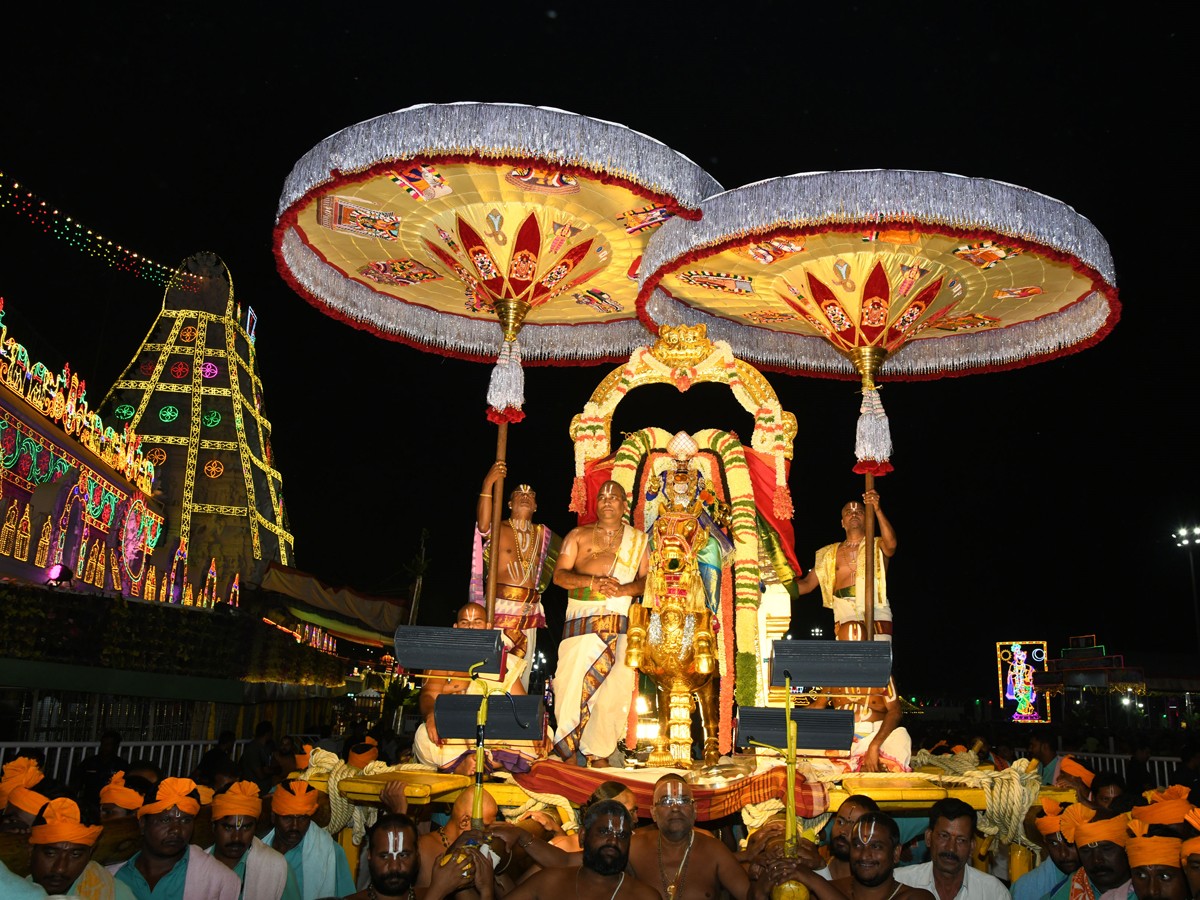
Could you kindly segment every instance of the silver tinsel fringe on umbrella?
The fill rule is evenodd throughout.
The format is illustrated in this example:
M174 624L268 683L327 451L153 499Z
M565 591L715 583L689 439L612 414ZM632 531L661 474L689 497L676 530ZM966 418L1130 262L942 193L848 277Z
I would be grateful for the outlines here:
M703 218L700 222L667 221L649 244L641 269L642 279L686 253L737 235L765 231L775 227L870 222L877 218L914 220L950 228L981 228L1033 242L1073 255L1096 271L1110 284L1117 283L1109 245L1091 222L1064 203L1034 191L1001 182L935 172L900 170L862 170L792 175L758 182L714 196L703 203Z
M279 206L279 215L312 189L329 181L333 170L360 172L380 162L426 154L478 154L485 157L513 156L582 167L625 179L641 187L671 196L685 206L695 207L701 200L723 190L720 184L693 162L657 140L616 123L599 120L556 109L515 104L463 102L450 104L413 106L352 125L323 140L301 158L286 179Z

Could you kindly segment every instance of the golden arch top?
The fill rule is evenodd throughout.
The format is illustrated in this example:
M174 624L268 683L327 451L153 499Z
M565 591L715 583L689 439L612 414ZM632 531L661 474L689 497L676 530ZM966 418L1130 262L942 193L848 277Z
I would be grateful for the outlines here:
M767 379L753 366L735 357L728 342L708 340L705 324L661 327L657 341L652 346L635 348L626 364L613 370L597 387L581 413L572 418L570 434L575 446L576 478L581 480L587 463L611 454L611 420L616 407L630 390L648 384L674 384L682 393L698 382L726 383L742 407L752 414L755 422L751 445L754 450L773 455L776 461L777 487L786 495L785 460L791 459L798 422L793 414L782 409L779 399ZM573 495L572 509L582 513Z

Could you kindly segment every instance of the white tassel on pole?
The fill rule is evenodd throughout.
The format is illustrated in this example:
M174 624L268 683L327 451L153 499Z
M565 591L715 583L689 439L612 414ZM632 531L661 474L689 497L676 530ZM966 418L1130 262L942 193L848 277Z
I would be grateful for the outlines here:
M503 421L513 423L521 421L524 417L522 409L524 401L524 380L519 341L503 342L495 365L491 373L487 397L489 408L488 419L495 422Z
M863 390L860 408L860 417L857 424L855 453L859 463L855 466L854 471L861 474L881 475L891 471L890 457L893 449L889 422L885 412L877 389Z

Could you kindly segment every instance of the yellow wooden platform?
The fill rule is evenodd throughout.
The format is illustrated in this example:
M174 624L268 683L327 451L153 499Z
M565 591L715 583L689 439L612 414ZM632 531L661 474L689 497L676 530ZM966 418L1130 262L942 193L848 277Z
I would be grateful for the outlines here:
M409 803L418 805L436 802L453 802L460 792L474 783L474 779L467 776L445 773L410 771L396 771L367 776L344 777L338 784L338 790L345 797L353 802L368 803L378 802L380 792L385 784L398 781L404 783L405 795Z
M926 810L935 802L946 797L952 797L961 800L977 810L986 810L986 797L984 789L934 784L923 778L902 774L883 776L866 776L846 775L838 786L831 786L829 790L828 809L834 813L848 797L855 794L865 794L873 798L883 810L890 812ZM1076 801L1074 792L1051 787L1043 787L1039 793L1039 799L1051 799L1064 803Z
M474 785L474 777L432 772L400 771L346 778L339 782L338 789L343 796L356 803L378 803L379 795L384 785L393 781L402 781L405 785L405 795L410 804L452 803L462 791ZM510 782L490 781L484 783L484 788L500 806L516 807L526 804L530 798L518 785ZM560 807L557 812L564 823L573 821L573 813L570 807ZM315 776L310 782L316 789L326 790L326 777Z

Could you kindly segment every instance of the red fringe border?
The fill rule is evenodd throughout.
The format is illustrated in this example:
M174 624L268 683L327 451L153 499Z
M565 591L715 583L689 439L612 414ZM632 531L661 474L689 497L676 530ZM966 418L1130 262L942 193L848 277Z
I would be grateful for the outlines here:
M525 414L522 410L514 407L506 407L499 411L494 407L488 407L487 414L488 421L498 425L506 423L515 424L524 420Z
M860 460L853 468L853 472L863 475L883 476L895 470L888 460L877 461L873 460Z

